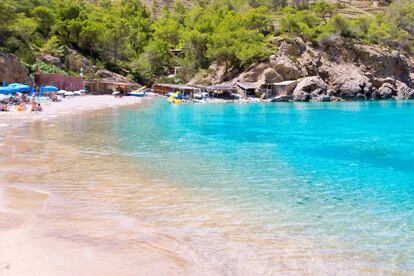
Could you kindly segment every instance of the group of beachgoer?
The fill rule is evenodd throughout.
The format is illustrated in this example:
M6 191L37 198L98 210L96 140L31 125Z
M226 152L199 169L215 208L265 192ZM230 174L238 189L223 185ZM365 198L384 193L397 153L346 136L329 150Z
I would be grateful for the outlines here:
M0 112L6 112L11 111L13 107L18 112L22 112L27 110L27 105L30 104L31 110L31 112L39 112L43 111L42 104L37 101L35 96L30 97L26 94L19 94L21 95L17 95L7 98L6 98L0 101ZM60 101L60 100L56 95L50 94L46 96L52 101L55 102Z

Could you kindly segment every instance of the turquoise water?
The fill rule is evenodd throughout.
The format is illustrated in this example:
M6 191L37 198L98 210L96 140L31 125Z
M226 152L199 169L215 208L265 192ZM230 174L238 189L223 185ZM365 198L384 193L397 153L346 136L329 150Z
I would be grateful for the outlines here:
M269 104L192 104L172 105L160 99L136 108L115 110L99 116L69 119L35 128L36 140L78 145L55 160L69 165L56 169L51 179L61 179L52 189L74 193L74 197L85 202L82 206L89 206L91 201L100 198L122 213L139 221L156 226L184 247L174 247L173 251L199 267L201 263L216 270L222 275L325 274L329 275L370 274L414 274L414 102L285 103ZM54 148L46 147L41 150L50 155Z

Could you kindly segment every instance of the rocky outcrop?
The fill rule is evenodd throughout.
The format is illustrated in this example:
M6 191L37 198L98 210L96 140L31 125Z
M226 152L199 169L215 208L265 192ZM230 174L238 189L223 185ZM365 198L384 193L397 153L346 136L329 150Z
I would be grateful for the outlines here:
M21 63L17 57L11 54L0 52L0 81L3 81L7 83L13 83L15 82L28 84L32 82L29 76L29 72L27 68Z
M46 54L41 56L40 55L39 60L42 62L54 65L54 66L61 67L63 66L63 62L62 62L61 58L52 56L53 55Z
M407 57L395 50L375 45L366 45L358 44L351 40L336 36L332 36L320 43L318 47L305 42L300 38L274 38L273 43L279 50L270 56L268 61L252 65L234 79L228 79L232 83L243 81L256 83L257 88L264 84L274 84L278 82L289 80L301 80L291 97L295 101L331 101L356 100L411 99L414 86L414 58ZM289 100L289 96L269 99L273 101L280 101Z
M409 100L414 99L414 89L411 88L406 84L402 82L397 82L397 94L396 98L400 100Z
M282 80L290 80L297 79L303 77L307 75L307 73L301 70L299 66L297 65L286 56L280 56L270 63L271 68L272 68L281 76Z
M308 77L301 80L297 85L293 93L293 101L328 101L331 99L327 93L328 86L320 77L316 76Z
M395 97L397 93L397 92L393 84L387 83L383 83L383 84L377 91L378 96L375 96L374 99L390 99Z
M368 77L367 77L355 66L351 64L344 65L339 65L331 67L327 70L326 74L331 85L330 90L330 96L340 97L346 100L359 99L370 99L373 91L373 87Z

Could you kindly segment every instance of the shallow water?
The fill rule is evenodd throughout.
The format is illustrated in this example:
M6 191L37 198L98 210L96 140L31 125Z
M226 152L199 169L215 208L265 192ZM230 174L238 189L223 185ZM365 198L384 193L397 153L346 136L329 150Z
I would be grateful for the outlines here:
M1 172L6 183L49 191L55 197L48 203L52 214L46 218L55 226L50 233L79 242L92 242L112 250L128 250L128 244L144 241L164 250L162 256L175 260L177 273L198 274L200 270L226 275L279 274L343 274L414 273L414 102L309 103L184 105L172 105L160 100L132 109L118 109L38 123L18 129L4 139ZM93 217L106 221L92 224L68 223L70 217L86 219ZM115 223L123 232L115 231Z

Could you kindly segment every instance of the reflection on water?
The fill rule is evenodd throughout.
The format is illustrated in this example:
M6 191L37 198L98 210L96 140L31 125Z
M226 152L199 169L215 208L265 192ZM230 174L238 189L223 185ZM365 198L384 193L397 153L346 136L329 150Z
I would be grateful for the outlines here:
M163 260L166 267L177 273L200 274L229 274L242 275L287 273L332 274L413 272L414 268L413 211L414 185L412 144L406 141L414 138L412 105L354 103L323 105L296 104L288 105L195 105L171 106L157 102L137 109L113 110L37 123L16 130L6 137L1 150L6 153L0 158L2 179L9 184L48 191L51 195L44 220L48 226L45 233L56 237L125 253L133 260L136 248L146 248L145 255Z

